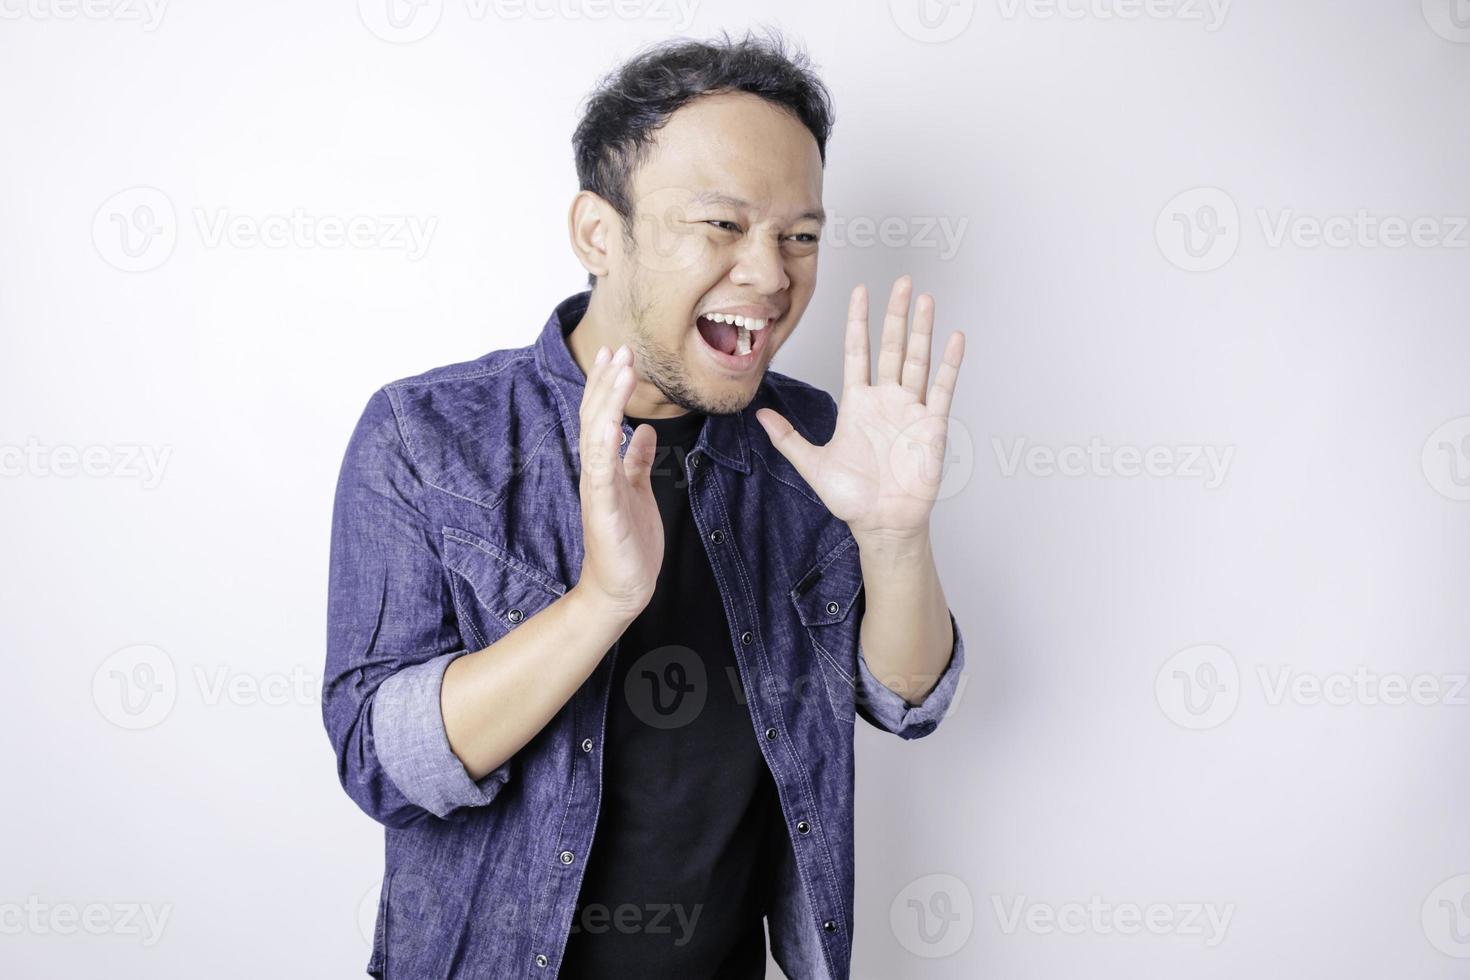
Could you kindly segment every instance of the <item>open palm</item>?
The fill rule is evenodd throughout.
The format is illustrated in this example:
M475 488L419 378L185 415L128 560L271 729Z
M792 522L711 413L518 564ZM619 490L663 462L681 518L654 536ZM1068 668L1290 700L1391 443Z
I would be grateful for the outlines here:
M950 334L933 386L927 389L934 316L934 298L924 293L917 300L912 333L909 328L910 277L902 276L893 286L884 320L876 382L870 381L868 299L865 287L857 286L851 296L844 345L844 381L833 438L822 447L811 444L773 409L763 409L756 413L776 447L815 491L833 515L846 522L855 535L909 536L927 532L928 520L939 491L948 432L948 414L965 345L962 331Z

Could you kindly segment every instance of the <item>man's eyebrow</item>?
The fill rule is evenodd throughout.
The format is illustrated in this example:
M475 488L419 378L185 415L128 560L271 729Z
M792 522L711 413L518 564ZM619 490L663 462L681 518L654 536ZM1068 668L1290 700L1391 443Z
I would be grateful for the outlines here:
M738 197L718 192L706 191L695 195L694 203L720 205L732 207L750 209L750 203ZM826 220L825 210L819 206L798 216L798 220L810 219L824 224Z

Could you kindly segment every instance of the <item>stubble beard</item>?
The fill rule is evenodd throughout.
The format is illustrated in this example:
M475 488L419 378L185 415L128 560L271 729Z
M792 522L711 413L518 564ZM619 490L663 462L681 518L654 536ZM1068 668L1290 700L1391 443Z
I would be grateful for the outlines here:
M663 394L666 399L688 411L712 414L731 414L743 410L754 397L736 393L714 398L708 397L693 385L683 358L677 350L672 350L659 343L650 325L654 312L652 304L644 291L639 276L629 276L623 299L630 328L630 343L642 376Z

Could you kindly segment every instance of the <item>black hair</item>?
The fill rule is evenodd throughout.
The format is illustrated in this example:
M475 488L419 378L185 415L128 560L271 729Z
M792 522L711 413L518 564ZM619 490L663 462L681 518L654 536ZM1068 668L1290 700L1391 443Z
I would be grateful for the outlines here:
M674 39L653 44L607 74L592 92L572 139L580 190L590 190L609 202L622 219L624 236L630 240L633 211L629 190L634 170L646 157L656 133L676 110L700 96L733 91L752 93L792 113L814 136L824 166L827 141L834 121L830 94L801 50L789 51L778 31L767 30L765 38L748 31L742 39L732 40L726 31L716 40ZM589 274L589 285L596 287L596 276Z

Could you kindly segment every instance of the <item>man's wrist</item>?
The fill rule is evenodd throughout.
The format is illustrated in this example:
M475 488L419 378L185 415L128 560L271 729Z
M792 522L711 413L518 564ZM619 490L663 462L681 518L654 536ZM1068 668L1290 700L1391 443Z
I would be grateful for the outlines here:
M573 608L579 621L616 631L620 634L636 619L641 610L630 610L622 606L598 589L579 582L570 589L565 597Z

